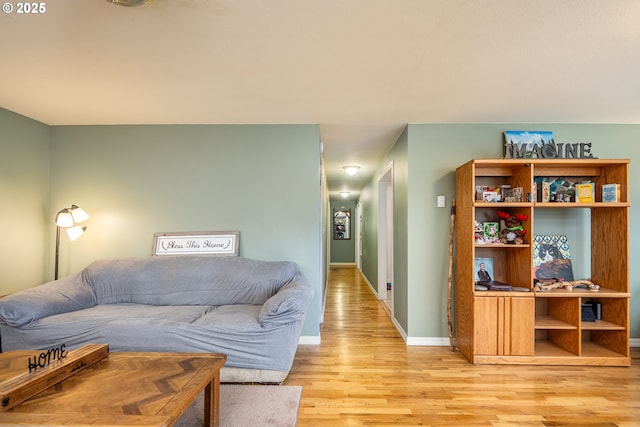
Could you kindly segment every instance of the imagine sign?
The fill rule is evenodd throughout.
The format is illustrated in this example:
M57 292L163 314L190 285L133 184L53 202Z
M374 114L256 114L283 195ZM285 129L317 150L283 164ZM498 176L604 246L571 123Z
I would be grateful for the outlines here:
M557 158L562 159L581 158L595 158L591 152L592 143L556 143L553 138L553 132L549 131L504 131L504 158L541 158L548 159Z

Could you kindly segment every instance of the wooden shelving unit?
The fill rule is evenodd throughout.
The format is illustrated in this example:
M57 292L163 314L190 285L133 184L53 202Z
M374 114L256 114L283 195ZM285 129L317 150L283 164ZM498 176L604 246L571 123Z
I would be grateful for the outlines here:
M473 363L514 364L548 364L630 366L629 333L630 311L629 270L629 159L510 159L488 160L471 160L456 169L456 288L455 295L456 346ZM591 281L601 286L598 292L580 288L536 292L534 288L533 252L534 220L536 213L546 209L589 209L591 220ZM591 203L561 202L537 202L533 182L539 177L570 177L591 180L595 185L595 201ZM497 210L527 215L525 240L523 244L477 244L474 237L474 221L495 221ZM525 292L475 291L475 260L479 257L493 258L494 279L529 290ZM476 201L477 185L507 185L524 188L525 201L515 203ZM583 302L600 302L603 318L594 322L582 321L581 310ZM620 202L602 202L602 184L620 183Z

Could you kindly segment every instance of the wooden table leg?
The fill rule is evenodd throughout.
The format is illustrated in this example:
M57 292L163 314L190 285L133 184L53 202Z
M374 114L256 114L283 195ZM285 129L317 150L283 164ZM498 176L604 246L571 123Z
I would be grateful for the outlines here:
M219 427L219 413L220 391L220 386L219 375L216 374L205 388L204 397L204 423L205 427Z

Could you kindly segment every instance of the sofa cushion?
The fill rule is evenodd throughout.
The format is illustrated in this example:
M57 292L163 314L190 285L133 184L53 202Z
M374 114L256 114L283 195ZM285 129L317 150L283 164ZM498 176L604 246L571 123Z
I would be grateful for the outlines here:
M64 344L69 351L87 343L107 343L110 352L125 351L152 352L164 351L173 352L215 352L227 354L228 359L225 365L240 368L289 371L294 357L301 328L301 322L287 324L276 328L261 326L257 319L260 306L240 304L216 307L191 305L185 306L158 306L135 304L102 304L83 310L53 315L19 328L11 328L1 325L3 349L46 349Z
M75 311L95 306L97 301L92 289L82 280L81 274L76 274L32 288L24 290L0 299L0 321L11 326L21 326L51 315Z
M207 305L214 306L232 304L253 304L260 305L277 292L279 288L293 279L298 272L296 264L291 262L261 261L238 257L187 256L157 256L151 257L117 259L96 261L86 268L84 278L94 291L99 304L122 303L129 303L159 305Z
M297 279L282 287L279 292L266 301L260 309L258 316L259 322L264 326L276 326L291 322L299 321L305 317L307 307L308 307L313 296L313 288L304 276L300 275Z
M110 345L110 351L117 351L124 341L147 352L151 347L156 351L171 351L175 346L166 334L172 325L184 323L189 324L203 316L210 307L206 306L158 306L131 304L103 304L86 309L52 315L17 329L4 331L3 340L3 349L28 349L49 348L65 344L69 350L88 343L106 343Z

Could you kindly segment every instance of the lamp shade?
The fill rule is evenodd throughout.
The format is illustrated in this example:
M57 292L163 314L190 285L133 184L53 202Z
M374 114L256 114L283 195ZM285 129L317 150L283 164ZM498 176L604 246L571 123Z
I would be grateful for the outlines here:
M77 223L85 221L89 218L89 215L81 208L76 205L72 205L70 213L71 213L74 222Z
M72 226L74 227L67 228L66 231L70 240L74 241L80 237L83 234L87 227L85 226Z
M60 227L70 227L74 225L74 220L70 210L66 208L61 210L57 213L55 220L56 225Z

